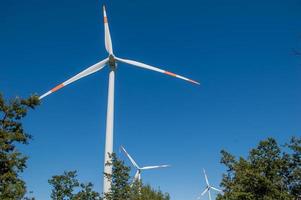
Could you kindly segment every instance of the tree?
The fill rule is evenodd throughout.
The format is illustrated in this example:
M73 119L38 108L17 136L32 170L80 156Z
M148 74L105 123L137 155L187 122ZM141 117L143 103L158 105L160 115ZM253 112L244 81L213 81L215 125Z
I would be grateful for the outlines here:
M51 184L52 188L51 198L54 200L101 200L100 194L94 191L93 190L93 184L89 182L88 184L80 183L77 179L77 172L75 171L66 171L61 175L57 175L53 176L50 180L48 180L49 184Z
M156 190L152 189L150 185L145 186L140 182L136 182L133 184L130 183L130 177L129 173L130 171L130 167L126 166L123 161L118 159L115 153L110 155L110 160L106 165L112 165L112 174L104 174L112 183L110 192L103 195L106 200L168 200L170 199L168 194L163 194L160 190ZM54 200L103 200L98 193L93 191L93 184L91 183L84 184L79 182L77 179L76 171L66 171L61 175L57 175L52 177L48 182L51 184L52 188L51 198Z
M133 180L135 181L131 183L131 198L129 199L134 200L143 200L142 197L142 196L146 196L144 195L142 195L142 189L143 185L141 181L137 180Z
M75 188L79 186L79 183L77 179L76 178L76 171L66 171L62 174L64 175L57 175L53 176L49 181L48 179L49 184L53 187L51 195L51 198L54 200L58 200L71 199L75 196L74 195L73 193Z
M86 184L82 183L80 184L81 190L74 196L74 200L100 200L102 199L99 194L98 192L93 191L93 185L92 183L88 183Z
M39 103L39 98L36 96L32 96L26 99L17 98L7 101L3 97L0 93L0 162L0 199L11 200L18 200L23 198L26 193L26 186L25 182L21 179L20 175L26 167L26 162L28 158L20 152L17 148L17 144L28 144L31 137L24 129L21 121L26 115L29 109L34 109Z
M288 188L291 194L295 197L299 197L300 200L301 198L301 144L301 138L299 138L293 137L290 142L291 143L284 145L287 147L294 153L290 154L286 154L286 155L288 162L288 172L289 173L285 174L287 178L285 184L288 185Z
M268 139L260 142L258 146L250 151L247 159L241 157L237 159L232 155L225 151L221 151L222 157L220 162L227 167L227 171L223 176L221 186L224 187L224 194L218 196L217 200L295 200L301 196L301 145L301 139L296 138L292 138L289 144L284 145L282 150L274 138L268 138Z
M169 200L170 198L169 194L167 193L164 194L160 189L158 190L153 189L150 185L145 185L140 181L134 181L132 185L131 186L131 200Z
M110 159L110 161L105 165L108 165L112 166L112 174L109 174L105 173L106 178L111 182L111 189L108 193L104 194L105 199L108 200L130 200L130 192L131 190L129 181L130 177L129 173L130 171L130 167L125 166L124 162L118 159L115 153L109 155Z
M130 178L129 172L131 167L125 166L124 162L118 159L114 153L110 157L111 161L106 164L108 165L112 165L112 174L104 174L112 183L110 192L104 195L106 200L169 200L170 198L168 194L163 194L159 189L158 191L151 188L151 186L149 185L144 186L142 182L136 181L132 184L129 182Z
M170 200L170 197L168 193L166 193L164 194L161 190L157 190L153 189L150 185L143 185L141 189L141 191L140 200ZM134 198L133 200L135 200Z

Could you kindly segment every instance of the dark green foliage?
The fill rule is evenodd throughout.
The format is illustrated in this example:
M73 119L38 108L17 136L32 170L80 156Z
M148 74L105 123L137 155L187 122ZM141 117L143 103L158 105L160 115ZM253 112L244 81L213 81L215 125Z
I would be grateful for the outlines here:
M27 196L22 199L24 200L37 200L33 197L32 197ZM32 196L33 194L33 192L31 191L28 193Z
M48 182L51 184L52 188L51 198L54 200L101 200L100 194L94 191L93 190L93 184L91 183L83 184L85 183L80 183L77 179L76 171L63 172L65 173L62 175L57 175L52 177Z
M76 200L100 200L102 199L99 194L98 192L93 191L93 184L91 183L83 184L82 182L80 185L81 189L74 197L73 199Z
M134 181L131 185L131 200L142 200L142 189L143 185L141 181Z
M301 198L301 138L299 138L293 137L290 142L291 143L284 145L289 148L292 152L291 154L286 154L287 160L287 173L285 174L286 178L287 176L285 184L288 185L288 189L291 193L293 196Z
M75 188L79 186L79 183L77 179L76 178L76 171L71 171L67 172L65 171L63 175L57 175L52 177L52 179L48 180L49 184L53 187L51 195L51 198L55 200L71 199L75 196L74 195L73 193Z
M113 166L113 170L112 175L108 174L104 174L111 182L112 180L112 186L111 191L107 194L105 194L105 199L108 200L169 200L170 198L168 194L164 194L159 190L157 191L151 188L149 185L145 186L140 182L137 181L132 184L129 182L130 176L129 177L130 168L124 165L124 162L118 159L115 154L111 154L113 155L110 155L111 160L112 161L106 164L111 165Z
M112 167L112 174L105 174L106 178L112 183L111 187L111 191L105 194L104 195L106 200L130 200L130 186L129 181L130 175L129 177L130 168L124 165L124 162L120 160L117 158L115 153L111 154L113 155L109 155L111 161L105 164L107 165L111 165Z
M251 150L247 159L241 157L237 159L232 155L226 151L222 151L222 157L221 161L227 168L227 173L223 174L223 179L221 184L224 188L224 194L218 196L217 200L294 200L301 196L301 153L301 140L296 138L292 138L291 142L283 147L286 149L283 151L274 138L270 138L260 142L257 148Z
M160 190L156 190L150 187L152 186L148 185L145 185L147 186L142 186L141 191L141 195L139 200L170 200L170 198L169 194L165 193L165 194ZM137 199L133 199L131 200L135 200Z
M131 189L131 200L168 200L170 199L169 194L165 193L165 194L160 191L162 190L156 190L150 187L152 186L148 185L143 185L143 183L138 181L136 181L132 184Z
M39 103L39 98L36 96L32 96L27 99L16 98L11 100L7 102L0 93L0 199L11 200L15 200L22 199L26 192L26 185L24 181L20 178L20 173L22 173L26 166L27 157L22 154L16 147L19 144L27 144L32 137L24 131L21 121L26 115L29 108L34 109Z

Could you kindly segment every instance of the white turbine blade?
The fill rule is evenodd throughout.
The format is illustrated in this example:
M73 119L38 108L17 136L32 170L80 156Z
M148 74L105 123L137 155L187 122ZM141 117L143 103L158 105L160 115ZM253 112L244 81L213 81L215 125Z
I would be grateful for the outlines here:
M119 58L115 57L117 61L118 61L132 65L146 69L158 72L171 76L187 81L195 84L200 84L200 83L195 81L179 75L173 73L165 70L160 69L156 67L139 62L131 60Z
M206 188L201 194L202 197L209 189L207 186Z
M105 7L103 4L103 10L104 20L104 24L105 40L105 47L107 51L109 54L113 54L113 50L111 38L110 33L108 22L108 20Z
M130 153L129 155L123 146L121 146L121 148L129 159L134 166L135 167L138 169L140 169L140 168L134 160L130 155Z
M211 200L211 194L209 189L208 192L209 200Z
M95 64L79 73L66 81L58 85L49 91L39 97L39 99L41 99L49 95L50 94L55 92L67 85L80 79L84 77L94 73L102 69L106 64L108 60L108 58L105 59Z
M210 186L211 188L212 189L218 192L222 192L223 191L214 187Z
M209 182L204 168L203 170L205 178L205 179L207 186L209 186Z
M170 167L170 165L160 165L158 166L148 166L140 168L142 170L155 169L159 168L163 168Z

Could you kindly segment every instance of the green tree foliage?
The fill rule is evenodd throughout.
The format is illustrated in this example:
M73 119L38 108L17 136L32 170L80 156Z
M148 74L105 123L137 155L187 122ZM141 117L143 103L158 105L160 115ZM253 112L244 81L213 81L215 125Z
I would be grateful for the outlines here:
M29 191L29 194L30 196L27 196L22 199L25 200L37 200L33 197L29 197L32 196L33 195L33 191Z
M166 193L164 194L161 190L157 190L153 189L150 185L145 185L141 182L139 181L135 181L131 186L131 200L170 200L170 197L168 193Z
M112 183L111 187L111 191L107 192L109 193L104 194L106 200L130 200L130 192L131 190L129 182L130 177L129 173L130 171L130 167L125 166L124 162L118 159L115 153L114 153L110 155L109 154L110 160L106 165L112 166L112 174L104 174L108 180Z
M94 191L93 190L93 184L91 183L86 183L88 184L81 183L77 180L77 176L76 171L66 171L61 175L57 175L53 176L50 180L48 180L49 184L51 184L52 188L51 198L54 200L101 200L100 194Z
M31 138L29 134L24 131L23 126L21 121L26 115L29 109L33 109L39 104L39 100L37 96L32 96L26 99L17 98L7 101L3 97L0 93L0 199L7 200L18 200L23 198L26 192L26 186L25 182L21 179L20 175L26 167L26 162L28 158L20 152L17 148L17 144L27 144Z
M227 173L223 174L223 179L221 184L224 188L224 194L218 196L217 200L294 200L298 199L301 195L301 139L296 138L292 138L289 144L282 146L282 148L278 145L275 139L271 138L260 142L257 148L251 150L247 159L241 157L237 159L229 153L223 150L222 153L221 163L227 167Z
M74 196L74 189L77 187L79 187L79 183L77 179L76 178L76 171L65 171L63 175L57 175L53 176L49 181L48 179L49 184L53 187L52 189L51 198L55 200L72 199Z
M170 197L168 193L166 193L164 194L161 190L157 190L153 189L150 185L143 185L141 189L141 193L142 194L138 195L138 198L140 195L140 199L138 200L170 200ZM134 197L132 200L136 200ZM136 197L137 199L137 195Z
M142 189L143 185L141 181L135 181L130 185L131 187L131 200L142 200L142 196L145 196L143 195L142 194Z
M106 165L112 165L113 170L111 175L106 173L105 175L112 183L111 191L105 195L105 200L169 200L170 198L168 194L163 194L160 190L156 190L152 189L150 185L143 186L143 183L136 181L132 184L129 182L130 178L129 172L131 167L125 166L124 162L118 159L115 154L110 155L111 161Z
M80 185L81 189L74 197L73 199L76 200L102 200L102 199L99 194L99 193L94 191L93 188L93 184L91 183L86 183L88 184L81 183Z
M287 178L285 184L288 185L288 189L294 197L299 197L300 200L301 198L301 144L301 138L299 138L293 137L290 142L291 143L284 145L289 148L292 152L291 154L286 154L286 155L288 162L288 172L289 173L285 174Z

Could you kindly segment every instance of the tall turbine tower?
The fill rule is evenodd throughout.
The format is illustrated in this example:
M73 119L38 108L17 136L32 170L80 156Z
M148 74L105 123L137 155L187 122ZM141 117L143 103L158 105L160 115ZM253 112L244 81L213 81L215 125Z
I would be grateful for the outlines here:
M112 43L109 29L108 20L106 13L106 10L104 5L103 8L104 21L105 41L105 47L107 51L109 54L109 63L110 69L109 76L108 95L107 110L106 131L105 151L104 154L104 173L108 174L112 174L112 166L109 166L105 164L110 160L109 155L113 153L113 144L114 112L114 100L115 78L115 73L116 65L113 53ZM111 185L110 181L104 175L103 188L103 192L104 194L110 191Z
M57 91L65 86L82 78L92 74L102 69L107 65L110 69L109 75L108 94L107 112L106 127L105 156L104 154L104 172L110 174L112 173L112 167L105 165L109 160L109 154L113 153L113 136L114 114L114 88L115 78L116 62L120 62L128 64L136 67L158 72L184 80L195 84L199 84L198 82L162 69L149 65L139 62L132 60L125 59L119 58L114 55L113 50L109 27L108 22L108 18L107 18L105 6L103 6L104 23L105 39L105 47L108 54L108 57L101 61L91 66L64 82L58 85L49 91L39 97L42 99L47 96ZM103 192L104 194L110 191L111 185L108 179L104 175Z

